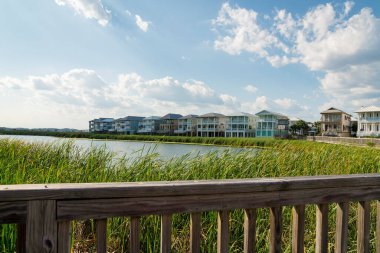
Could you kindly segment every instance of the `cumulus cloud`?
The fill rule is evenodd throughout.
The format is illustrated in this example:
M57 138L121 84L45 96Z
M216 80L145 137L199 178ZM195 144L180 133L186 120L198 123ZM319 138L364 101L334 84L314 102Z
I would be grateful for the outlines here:
M151 23L150 21L144 21L140 16L136 14L135 17L136 24L143 32L147 32Z
M258 89L256 86L252 85L248 85L244 87L244 91L245 90L251 93L256 93Z
M320 79L320 88L327 97L338 104L350 107L370 103L379 102L380 77L378 73L380 61L380 19L374 15L370 8L363 8L358 13L350 14L354 5L353 1L348 1L343 4L336 4L328 3L318 5L306 12L303 16L293 15L285 9L277 10L274 16L262 15L253 10L242 8L238 6L231 6L227 3L222 5L217 17L212 23L214 30L218 33L214 43L215 50L221 50L232 55L237 55L246 52L265 60L275 67L281 67L289 64L302 63L311 71L315 71L322 75ZM285 106L290 105L291 101L283 100L277 100Z
M74 9L76 13L83 16L88 19L94 19L102 26L107 26L111 19L111 11L104 7L101 0L55 0L56 4L60 6L64 6L66 5Z

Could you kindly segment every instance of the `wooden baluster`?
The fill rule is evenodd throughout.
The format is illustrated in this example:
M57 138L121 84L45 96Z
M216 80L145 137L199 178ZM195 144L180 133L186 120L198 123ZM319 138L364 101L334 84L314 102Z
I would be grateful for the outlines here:
M303 253L304 251L304 237L305 217L305 206L303 205L297 205L299 206L294 206L292 210L292 219L293 217L292 226L292 253Z
M201 213L191 213L190 228L190 252L193 253L198 253L200 252L200 248L201 230Z
M58 223L58 253L70 253L71 247L71 221L62 221Z
M349 204L346 202L342 203L338 203L337 205L336 224L336 231L335 248L335 252L338 253L343 253L347 252L348 236L348 220Z
M26 238L27 252L37 252L42 253L46 252L53 253L57 252L57 232L56 209L56 200L34 200L32 201L28 201L27 212L26 234Z
M370 245L369 241L370 231L370 202L368 201L362 201L358 203L358 207L357 214L358 212L357 226L357 252L360 253L368 253L369 251Z
M134 216L130 218L130 252L133 253L139 253L140 251L140 240L139 242L140 226L139 221L140 217Z
M380 253L380 201L377 201L376 216L376 252L379 253Z
M25 253L26 251L26 224L17 224L17 230L16 247L16 252L19 253Z
M327 253L328 249L328 204L319 204L318 206L317 204L316 219L316 253Z
M106 253L107 251L107 219L97 219L95 220L96 232L96 247L97 253Z
M220 253L226 253L228 252L229 240L229 211L225 210L218 212L218 228L217 247L217 252Z
M270 252L273 253L280 253L281 251L281 240L282 220L282 207L273 207L271 208L270 209Z
M257 214L256 209L248 209L244 210L244 253L252 253L256 252L255 247L256 249L256 220Z
M161 216L161 248L160 252L163 253L169 253L171 249L171 229L172 231L171 224L171 215L166 215L166 214Z

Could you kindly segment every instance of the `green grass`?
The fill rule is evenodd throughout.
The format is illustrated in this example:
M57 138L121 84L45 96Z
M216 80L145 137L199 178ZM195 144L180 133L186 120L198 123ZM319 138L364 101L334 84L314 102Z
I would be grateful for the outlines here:
M357 147L300 141L273 141L270 148L254 152L247 150L239 153L227 152L219 153L215 152L192 158L188 155L167 160L159 160L157 154L151 153L132 160L126 157L118 159L104 148L82 150L70 142L47 144L26 143L18 140L0 139L0 184L43 183L88 182L186 180L248 178L290 176L366 173L378 173L380 169L380 150L369 147ZM127 252L129 240L128 233L129 223L127 218L111 218L108 227L110 251ZM142 252L159 252L159 216L148 216L141 219L141 242ZM188 214L178 214L173 216L173 252L186 252L188 248L189 218ZM217 216L216 212L202 213L202 252L216 252L216 238ZM242 210L235 210L231 213L230 252L242 252L243 242L243 219ZM269 230L269 209L259 209L257 223L257 244L261 252L268 252ZM308 205L306 211L306 221L305 248L306 252L314 252L315 224L315 205ZM14 225L3 225L0 229L0 252L14 252L15 231ZM291 207L284 207L283 252L290 252L291 230ZM74 230L76 246L80 240L89 252L95 250L87 244L93 240L93 230L84 234L83 223L75 222ZM351 207L349 229L349 252L356 252L355 209ZM330 205L330 217L329 248L333 252L335 205ZM374 250L374 219L372 219L371 244Z
M273 146L276 142L282 141L272 138L235 138L215 137L211 138L207 137L171 136L151 135L131 135L99 133L79 132L50 132L27 130L9 130L5 131L0 131L0 134L11 135L23 135L46 136L58 137L73 138L103 139L114 140L148 141L155 142L168 142L187 143L191 143L209 145L221 145L239 147L262 147Z

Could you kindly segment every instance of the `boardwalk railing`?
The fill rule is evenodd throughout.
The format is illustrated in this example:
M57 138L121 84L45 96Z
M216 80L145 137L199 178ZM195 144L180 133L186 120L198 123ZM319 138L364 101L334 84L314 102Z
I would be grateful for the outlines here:
M190 230L190 252L200 252L201 228L201 212L218 211L218 220L217 251L221 253L229 251L229 211L242 208L245 212L244 231L244 252L256 252L255 237L256 212L257 208L270 208L270 252L281 252L282 214L282 206L293 206L292 237L292 253L304 253L305 205L316 204L316 253L328 252L328 204L337 203L335 248L335 252L346 252L348 241L348 222L349 202L358 200L357 219L357 252L369 252L370 242L370 201L380 199L380 174L359 175L325 176L261 179L166 182L74 184L20 185L0 185L0 224L9 223L18 223L17 252L70 252L71 220L95 219L97 252L106 252L107 236L106 232L107 218L131 216L130 235L130 252L140 252L139 232L140 230L139 217L154 214L161 216L161 252L171 252L171 215L178 213L189 213L191 217ZM380 252L379 236L380 232L380 224L378 219L376 228L377 252ZM380 216L380 207L377 203L377 216Z

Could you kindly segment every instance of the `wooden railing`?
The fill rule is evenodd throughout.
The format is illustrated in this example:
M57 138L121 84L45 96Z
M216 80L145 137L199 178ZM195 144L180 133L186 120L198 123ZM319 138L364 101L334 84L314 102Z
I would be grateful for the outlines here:
M380 199L380 173L360 175L326 176L261 179L166 182L122 183L71 184L25 185L0 185L0 224L9 223L18 223L17 252L70 252L71 220L95 219L97 252L106 252L107 234L107 218L130 216L130 252L140 252L139 232L140 230L139 217L146 215L156 214L161 216L161 252L171 252L171 215L177 213L190 213L190 252L200 252L201 228L201 212L218 211L217 251L222 253L229 251L229 211L236 209L243 209L245 214L244 229L244 252L256 252L255 238L256 230L256 208L270 208L270 252L281 252L282 214L282 206L293 206L292 237L292 253L304 253L305 205L316 204L316 253L328 252L328 204L337 203L335 248L335 252L346 252L348 241L348 222L349 202L358 200L357 219L357 252L370 252L370 201ZM380 223L378 219L376 229L376 251L380 252L379 236L380 232ZM377 217L380 217L380 207L377 203Z

